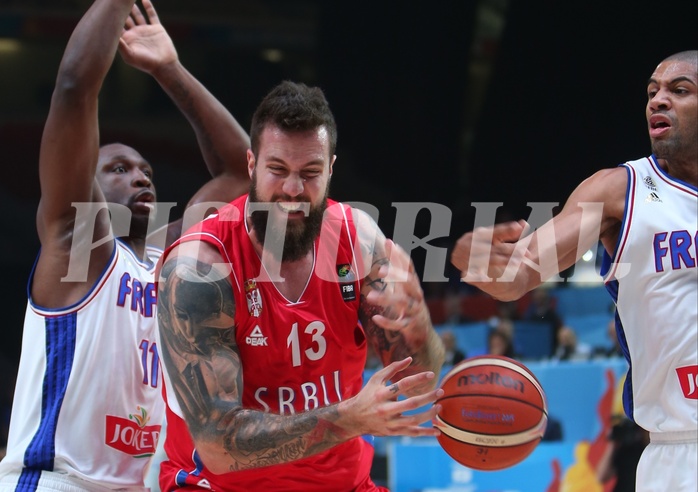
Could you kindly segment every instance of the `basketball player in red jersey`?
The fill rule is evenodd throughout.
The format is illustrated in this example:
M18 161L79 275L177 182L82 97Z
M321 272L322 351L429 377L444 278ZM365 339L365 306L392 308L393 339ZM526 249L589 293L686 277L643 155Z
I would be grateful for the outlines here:
M253 116L248 168L252 181L250 193L234 201L184 234L162 257L159 280L159 317L161 349L164 363L168 426L165 449L169 459L161 464L160 484L162 491L204 489L220 491L279 490L330 491L380 491L369 476L373 452L366 435L435 436L439 431L422 424L433 419L441 406L432 404L443 392L435 388L443 360L443 346L433 328L419 283L408 255L384 236L374 221L360 211L327 198L335 156L336 125L322 90L284 81L265 97ZM385 365L363 386L362 376L369 342Z

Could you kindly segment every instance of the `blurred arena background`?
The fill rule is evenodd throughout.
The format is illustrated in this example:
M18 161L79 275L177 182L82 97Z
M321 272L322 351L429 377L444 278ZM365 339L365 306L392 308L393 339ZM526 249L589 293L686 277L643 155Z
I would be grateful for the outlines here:
M282 79L293 79L324 88L340 129L332 194L337 199L370 203L380 210L379 222L389 237L394 228L395 202L435 202L449 209L450 237L434 238L429 244L445 248L473 226L473 202L503 202L502 217L526 218L530 202L562 202L580 181L598 169L650 153L644 114L646 80L659 60L676 51L696 48L698 37L698 2L683 0L658 5L633 2L574 2L491 0L389 2L298 0L155 0L158 13L175 42L184 65L222 101L246 128L261 97ZM0 243L1 294L5 308L0 353L3 404L12 396L26 297L26 282L38 248L34 218L39 196L37 165L40 138L58 65L67 39L90 0L0 0L0 155L3 171L0 181L0 223L6 235ZM137 147L154 166L159 200L183 203L208 178L188 123L150 78L118 62L110 73L101 96L101 125L103 142L118 140ZM446 282L424 283L437 317L443 315ZM420 213L416 235L426 235L432 216ZM465 290L459 302L467 310L484 304L467 300L472 293ZM418 271L424 267L424 249L412 252ZM457 276L445 263L443 276L456 283Z

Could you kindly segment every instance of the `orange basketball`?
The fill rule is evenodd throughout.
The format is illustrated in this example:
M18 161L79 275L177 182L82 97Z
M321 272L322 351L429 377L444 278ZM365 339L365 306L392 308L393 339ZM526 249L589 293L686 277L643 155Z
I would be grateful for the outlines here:
M443 407L432 423L441 431L438 441L443 449L456 461L469 468L480 470L498 470L510 467L520 462L530 455L541 440L547 425L547 405L544 390L538 381L526 366L510 358L492 355L484 355L464 360L445 375L441 383L444 394L437 402Z

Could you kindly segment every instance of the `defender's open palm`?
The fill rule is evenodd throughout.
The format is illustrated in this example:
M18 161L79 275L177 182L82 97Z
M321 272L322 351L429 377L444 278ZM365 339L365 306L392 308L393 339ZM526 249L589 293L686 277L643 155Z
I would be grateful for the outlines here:
M160 22L154 7L150 0L142 0L146 16L135 4L125 24L123 33L120 40L119 47L120 54L126 63L144 72L151 74L159 68L174 62L178 60L177 52L169 35Z

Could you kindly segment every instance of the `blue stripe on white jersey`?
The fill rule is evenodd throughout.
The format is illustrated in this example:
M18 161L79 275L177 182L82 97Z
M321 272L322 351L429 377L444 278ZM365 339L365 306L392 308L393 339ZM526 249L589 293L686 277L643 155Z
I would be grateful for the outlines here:
M156 340L154 261L161 252L148 249L151 260L141 261L127 245L117 239L111 260L91 289L80 301L64 308L48 309L36 305L29 298L25 318L21 357L14 399L6 457L0 463L0 477L19 491L34 492L40 480L80 481L79 487L144 490L144 478L150 458L155 451L164 416L160 382L161 378Z
M16 488L15 489L16 492L33 492L37 490L38 482L41 476L41 470L33 470L24 468L22 472Z
M75 352L77 317L76 312L65 315L45 318L46 336L46 368L43 383L43 394L41 414L41 419L37 431L25 452L24 465L28 468L36 468L46 470L53 470L53 462L55 454L55 433L58 419L65 394L73 363Z

